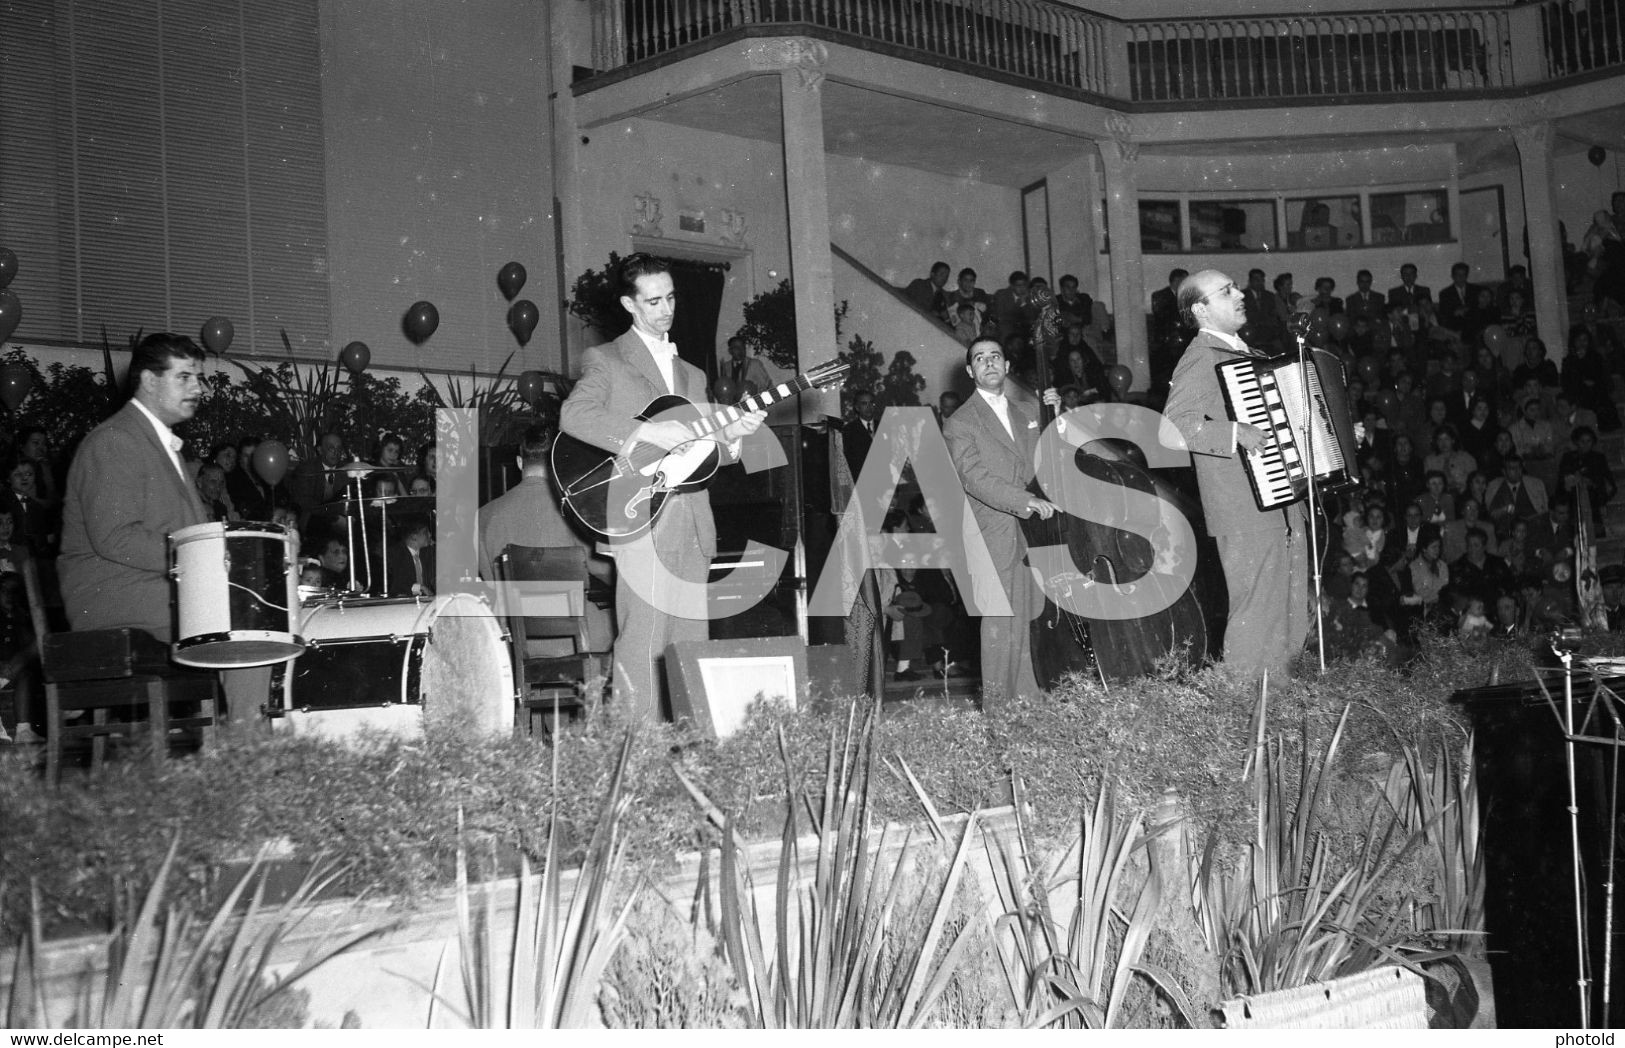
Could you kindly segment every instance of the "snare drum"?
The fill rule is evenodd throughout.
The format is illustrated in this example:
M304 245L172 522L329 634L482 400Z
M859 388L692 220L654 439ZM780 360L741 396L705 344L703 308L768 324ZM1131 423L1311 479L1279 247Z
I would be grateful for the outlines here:
M226 669L266 665L293 658L305 649L294 627L299 609L292 534L280 525L256 522L213 522L186 527L171 534L172 573L177 585L177 627L172 659L186 666Z
M410 737L425 730L492 735L510 733L514 723L515 695L508 637L487 604L475 595L454 593L428 600L374 599L334 602L305 608L301 628L309 646L304 655L274 671L268 712L280 729L343 739L369 729Z

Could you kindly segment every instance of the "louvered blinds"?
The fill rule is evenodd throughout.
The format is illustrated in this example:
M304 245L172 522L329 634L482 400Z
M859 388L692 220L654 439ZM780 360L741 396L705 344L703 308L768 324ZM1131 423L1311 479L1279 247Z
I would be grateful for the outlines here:
M226 315L236 327L235 348L280 353L283 327L297 352L327 353L329 317L317 0L0 0L0 242L17 252L21 265L15 287L24 304L19 338L98 343L103 325L116 345L136 331L167 329L194 334L209 315Z

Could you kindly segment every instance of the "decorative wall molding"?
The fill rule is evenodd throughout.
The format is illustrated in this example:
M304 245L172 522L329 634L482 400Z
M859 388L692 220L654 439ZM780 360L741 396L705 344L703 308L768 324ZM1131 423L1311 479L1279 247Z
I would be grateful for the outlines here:
M789 38L763 41L752 44L747 53L750 68L760 70L798 70L802 89L817 92L825 76L824 69L828 62L829 54L827 46L821 41L805 38Z
M634 220L631 230L634 235L656 237L663 236L662 224L662 207L660 197L650 194L640 194L634 197Z

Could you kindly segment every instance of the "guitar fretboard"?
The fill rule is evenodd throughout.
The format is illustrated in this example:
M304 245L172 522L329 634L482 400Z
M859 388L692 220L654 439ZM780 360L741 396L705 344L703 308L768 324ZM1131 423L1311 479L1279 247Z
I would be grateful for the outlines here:
M814 387L815 381L806 375L797 375L794 379L780 384L771 389L748 397L733 406L725 408L692 424L697 436L702 438L709 437L750 412L764 409L799 393Z

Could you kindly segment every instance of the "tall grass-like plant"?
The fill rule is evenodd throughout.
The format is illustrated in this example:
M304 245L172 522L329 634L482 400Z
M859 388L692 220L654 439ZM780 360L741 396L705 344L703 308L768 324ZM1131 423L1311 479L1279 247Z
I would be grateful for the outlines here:
M249 387L258 399L266 417L266 432L289 435L301 457L313 459L324 429L332 423L341 395L341 370L335 360L315 361L296 357L284 330L281 335L288 359L274 366L255 364L233 357L226 358L244 372Z
M1255 831L1242 862L1232 869L1222 869L1217 861L1217 836L1209 838L1192 880L1196 912L1211 949L1221 957L1221 974L1230 993L1253 994L1296 987L1362 971L1382 963L1396 963L1416 970L1423 957L1397 911L1379 905L1378 893L1396 866L1425 837L1422 828L1407 835L1394 811L1381 804L1370 815L1360 853L1339 864L1323 831L1322 806L1329 803L1329 774L1348 715L1346 707L1320 756L1311 758L1306 730L1294 788L1280 738L1260 743L1253 758Z
M1440 743L1430 768L1418 748L1406 744L1403 763L1391 767L1384 792L1400 823L1408 832L1420 834L1435 863L1435 896L1415 908L1414 922L1449 948L1465 956L1477 956L1483 953L1485 857L1482 848L1482 829L1472 740L1470 736L1458 766L1446 744Z
M632 800L624 788L634 740L630 730L623 740L594 834L567 905L563 899L557 808L550 819L543 871L533 876L527 856L523 858L512 928L501 928L494 893L487 886L482 910L472 904L465 845L459 841L456 903L462 1008L449 1007L441 989L446 966L443 954L431 992L429 1026L435 1026L442 1010L451 1012L468 1026L486 1029L575 1029L591 1025L602 977L621 942L638 893L634 890L618 910L608 904L626 859L622 827Z
M133 923L119 925L109 938L106 971L100 979L86 974L72 1011L68 1016L51 1015L36 966L43 949L37 925L18 950L6 1020L8 1027L67 1027L101 1029L213 1029L246 1027L260 1010L326 961L384 930L377 927L339 937L319 936L287 973L274 977L269 973L273 955L315 911L314 899L333 878L312 872L280 907L264 906L263 852L205 923L164 903L177 848L172 844ZM246 906L241 905L252 883Z
M1034 866L1033 847L1024 820L1023 788L1013 779L1019 840L996 839L989 861L1003 914L997 921L996 950L1014 1008L1025 1027L1111 1027L1119 1024L1126 995L1136 974L1148 979L1174 1004L1189 1025L1192 1009L1173 974L1142 959L1159 908L1164 883L1140 816L1126 817L1119 808L1109 777L1098 792L1093 805L1080 811L1080 834L1065 851L1040 868ZM1051 897L1064 890L1073 909L1064 929L1054 914ZM1147 852L1147 872L1136 888L1133 884L1132 858L1142 848ZM1122 896L1129 898L1126 909L1118 901Z
M789 750L780 732L780 756L785 768L787 812L781 840L771 934L756 901L755 885L740 861L741 848L731 816L724 818L720 880L720 927L712 930L745 993L746 1011L753 1026L764 1028L919 1028L925 1024L950 981L974 927L969 921L954 922L954 902L978 828L975 816L968 821L944 876L933 892L918 888L905 900L905 886L914 880L905 874L910 836L887 858L895 839L888 829L876 833L870 808L876 715L872 707L859 727L854 706L842 734L832 730L827 742L822 794L818 799L795 787ZM802 860L798 812L804 806L815 831L813 884L801 889L795 883ZM708 812L716 808L679 769L679 776Z

